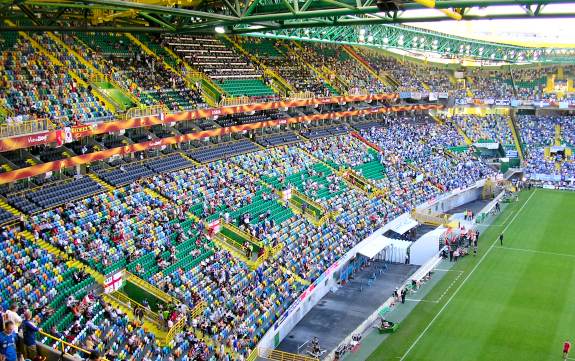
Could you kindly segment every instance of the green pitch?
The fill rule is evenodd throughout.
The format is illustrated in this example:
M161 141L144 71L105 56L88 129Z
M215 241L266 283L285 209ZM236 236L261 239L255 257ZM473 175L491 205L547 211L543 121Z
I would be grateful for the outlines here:
M459 361L469 360L502 361L529 361L562 360L562 344L566 339L575 340L575 192L538 190L522 193L519 201L508 206L505 210L481 236L479 244L479 255L466 257L452 269L464 272L458 280L454 281L457 272L452 272L439 282L425 298L432 302L420 302L410 315L402 322L399 332L387 338L369 358L370 361L391 360L408 360ZM451 283L452 287L439 303L434 303ZM504 231L503 247L499 246L498 235ZM574 351L570 358L575 361Z

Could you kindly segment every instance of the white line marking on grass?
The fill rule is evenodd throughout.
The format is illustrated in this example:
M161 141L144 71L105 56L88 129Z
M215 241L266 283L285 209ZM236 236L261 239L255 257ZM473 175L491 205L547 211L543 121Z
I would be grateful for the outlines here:
M405 300L407 301L414 302L421 302L434 303L438 303L440 302L436 300L436 301L420 299L410 299L406 298Z
M460 273L456 276L456 277L450 284L448 287L437 300L414 299L407 299L406 297L406 301L417 302L418 302L439 303L447 293L458 280L464 272L465 271L457 270L441 269L441 271L451 271Z
M458 293L463 286L484 260L489 253L495 246L499 240L499 236L497 236L488 250L487 250L460 284L439 311L433 318L426 327L411 345L400 359L400 361L403 361L411 351L428 331L432 325L443 312ZM509 227L515 220L537 191L537 188L528 198L526 201L515 214L511 220L503 230L502 233L506 231Z
M495 246L494 248L502 249L507 250L524 252L531 253L547 255L551 255L558 256L566 257L575 258L575 254L562 253L536 250L532 249L518 248L502 246Z
M439 303L449 291L453 286L459 279L463 274L464 272L459 270L459 274L456 277L451 283L446 290L442 293L440 297L438 298L437 303Z

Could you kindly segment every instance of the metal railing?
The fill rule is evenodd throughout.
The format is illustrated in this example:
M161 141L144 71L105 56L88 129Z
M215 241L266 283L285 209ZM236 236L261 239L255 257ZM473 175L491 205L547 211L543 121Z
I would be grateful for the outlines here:
M167 114L169 111L169 109L163 105L154 105L150 106L140 107L135 107L128 109L124 115L124 119L127 120L133 118L143 117L147 116L158 115L162 113Z
M196 318L200 316L203 312L207 306L207 303L203 300L195 306L190 312L190 316L193 318Z
M289 99L293 100L306 99L312 99L316 97L316 96L313 92L307 91L303 91L305 92L297 92L290 94Z
M414 209L411 213L412 218L420 223L436 225L445 225L449 224L450 219L451 215L448 214L436 213L433 212L425 213L415 210Z
M37 119L14 123L0 125L0 138L13 136L25 134L29 134L38 132L51 130L56 129L54 125L49 119L43 118L41 119Z
M125 269L126 280L132 283L149 292L156 297L161 300L165 302L172 303L178 303L179 301L174 297L167 294L157 287L143 280Z
M238 227L230 223L225 223L222 228L226 228L232 232L237 234L241 236L248 241L256 245L260 248L263 248L264 246L262 242L254 237L248 233L242 230Z
M280 361L316 361L320 359L308 356L299 354L295 354L282 351L276 349L258 348L258 356L265 359L269 360Z
M180 317L180 318L170 329L167 333L165 337L164 342L165 344L169 344L174 338L175 336L183 330L186 323L186 318L184 317Z
M59 338L40 330L38 333L43 336L48 338L54 341L55 345L50 347L61 352L64 354L72 355L67 352L67 348L72 348L76 350L84 353L88 355L92 352L90 351ZM101 358L102 361L109 361L105 358Z
M249 104L254 102L250 97L246 96L242 96L238 97L228 98L223 98L219 103L220 106L232 106Z
M126 295L118 291L117 291L110 294L111 297L116 299L127 307L133 310L134 305L144 310L144 317L148 319L161 327L162 323L159 315L155 312L145 307L132 299Z

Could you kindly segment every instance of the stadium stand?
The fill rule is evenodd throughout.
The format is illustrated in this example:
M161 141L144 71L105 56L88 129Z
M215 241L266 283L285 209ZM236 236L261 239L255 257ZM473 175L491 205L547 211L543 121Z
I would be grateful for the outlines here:
M58 173L30 177L0 187L0 254L4 262L0 272L0 306L32 310L37 323L51 334L89 350L97 350L112 360L246 360L263 336L302 293L351 248L396 217L451 190L462 189L497 173L466 143L461 131L474 142L495 141L505 145L514 145L513 119L500 115L457 115L441 118L417 111L290 124L245 131L243 125L298 116L388 106L387 100L359 102L247 111L243 113L194 118L144 126L18 150L1 152L2 173L127 145L135 151L73 168L64 162ZM536 70L465 70L464 81L456 82L449 70L398 60L378 51L321 44L262 39L185 34L156 36L147 34L95 33L31 34L35 46L17 32L0 33L0 104L7 113L2 125L46 117L55 129L116 119L92 87L105 83L127 96L127 102L137 108L160 104L175 113L206 107L196 76L208 77L225 93L223 97L274 97L266 66L299 92L310 92L318 96L353 93L440 92L459 98L476 97L498 99L513 96L526 100L557 99L543 91L555 66ZM558 174L564 178L575 177L575 163L551 158L546 152L561 129L560 145L575 147L575 123L572 116L519 115L515 121L527 153L525 167L526 174ZM154 322L136 317L136 306L116 302L102 293L104 279L123 269L131 273L140 283L171 300L168 308ZM233 135L226 129L189 141L177 140L160 149L143 149L137 144L221 127L235 127ZM37 340L58 348L54 340L40 333ZM294 191L292 199L283 199L286 190ZM255 57L248 58L233 42Z
M232 96L264 96L273 95L273 91L266 85L261 70L257 69L250 61L234 50L232 46L227 46L225 42L219 39L207 36L191 35L174 36L169 35L164 38L169 46L192 66L200 70L216 81L226 92Z
M0 70L3 74L1 87L0 102L14 114L7 119L8 123L17 123L36 118L47 118L58 125L69 125L81 122L101 121L111 119L112 114L102 106L96 98L90 93L90 88L78 82L71 74L72 70L79 66L72 57L61 56L65 66L52 62L45 53L38 51L28 42L15 33L3 33L5 51L2 52ZM50 52L54 51L53 46L43 35L40 40L47 45Z

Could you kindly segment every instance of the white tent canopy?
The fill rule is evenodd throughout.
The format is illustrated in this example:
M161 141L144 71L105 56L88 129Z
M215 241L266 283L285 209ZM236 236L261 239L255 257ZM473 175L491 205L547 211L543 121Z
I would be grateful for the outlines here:
M392 228L392 230L398 233L403 235L404 234L410 230L418 225L418 224L419 223L412 218L410 217L406 219L406 221L400 224L396 227Z
M363 255L369 258L374 258L378 254L384 249L392 244L394 240L386 237L380 236L370 237L363 241L361 246L358 251L358 253Z

